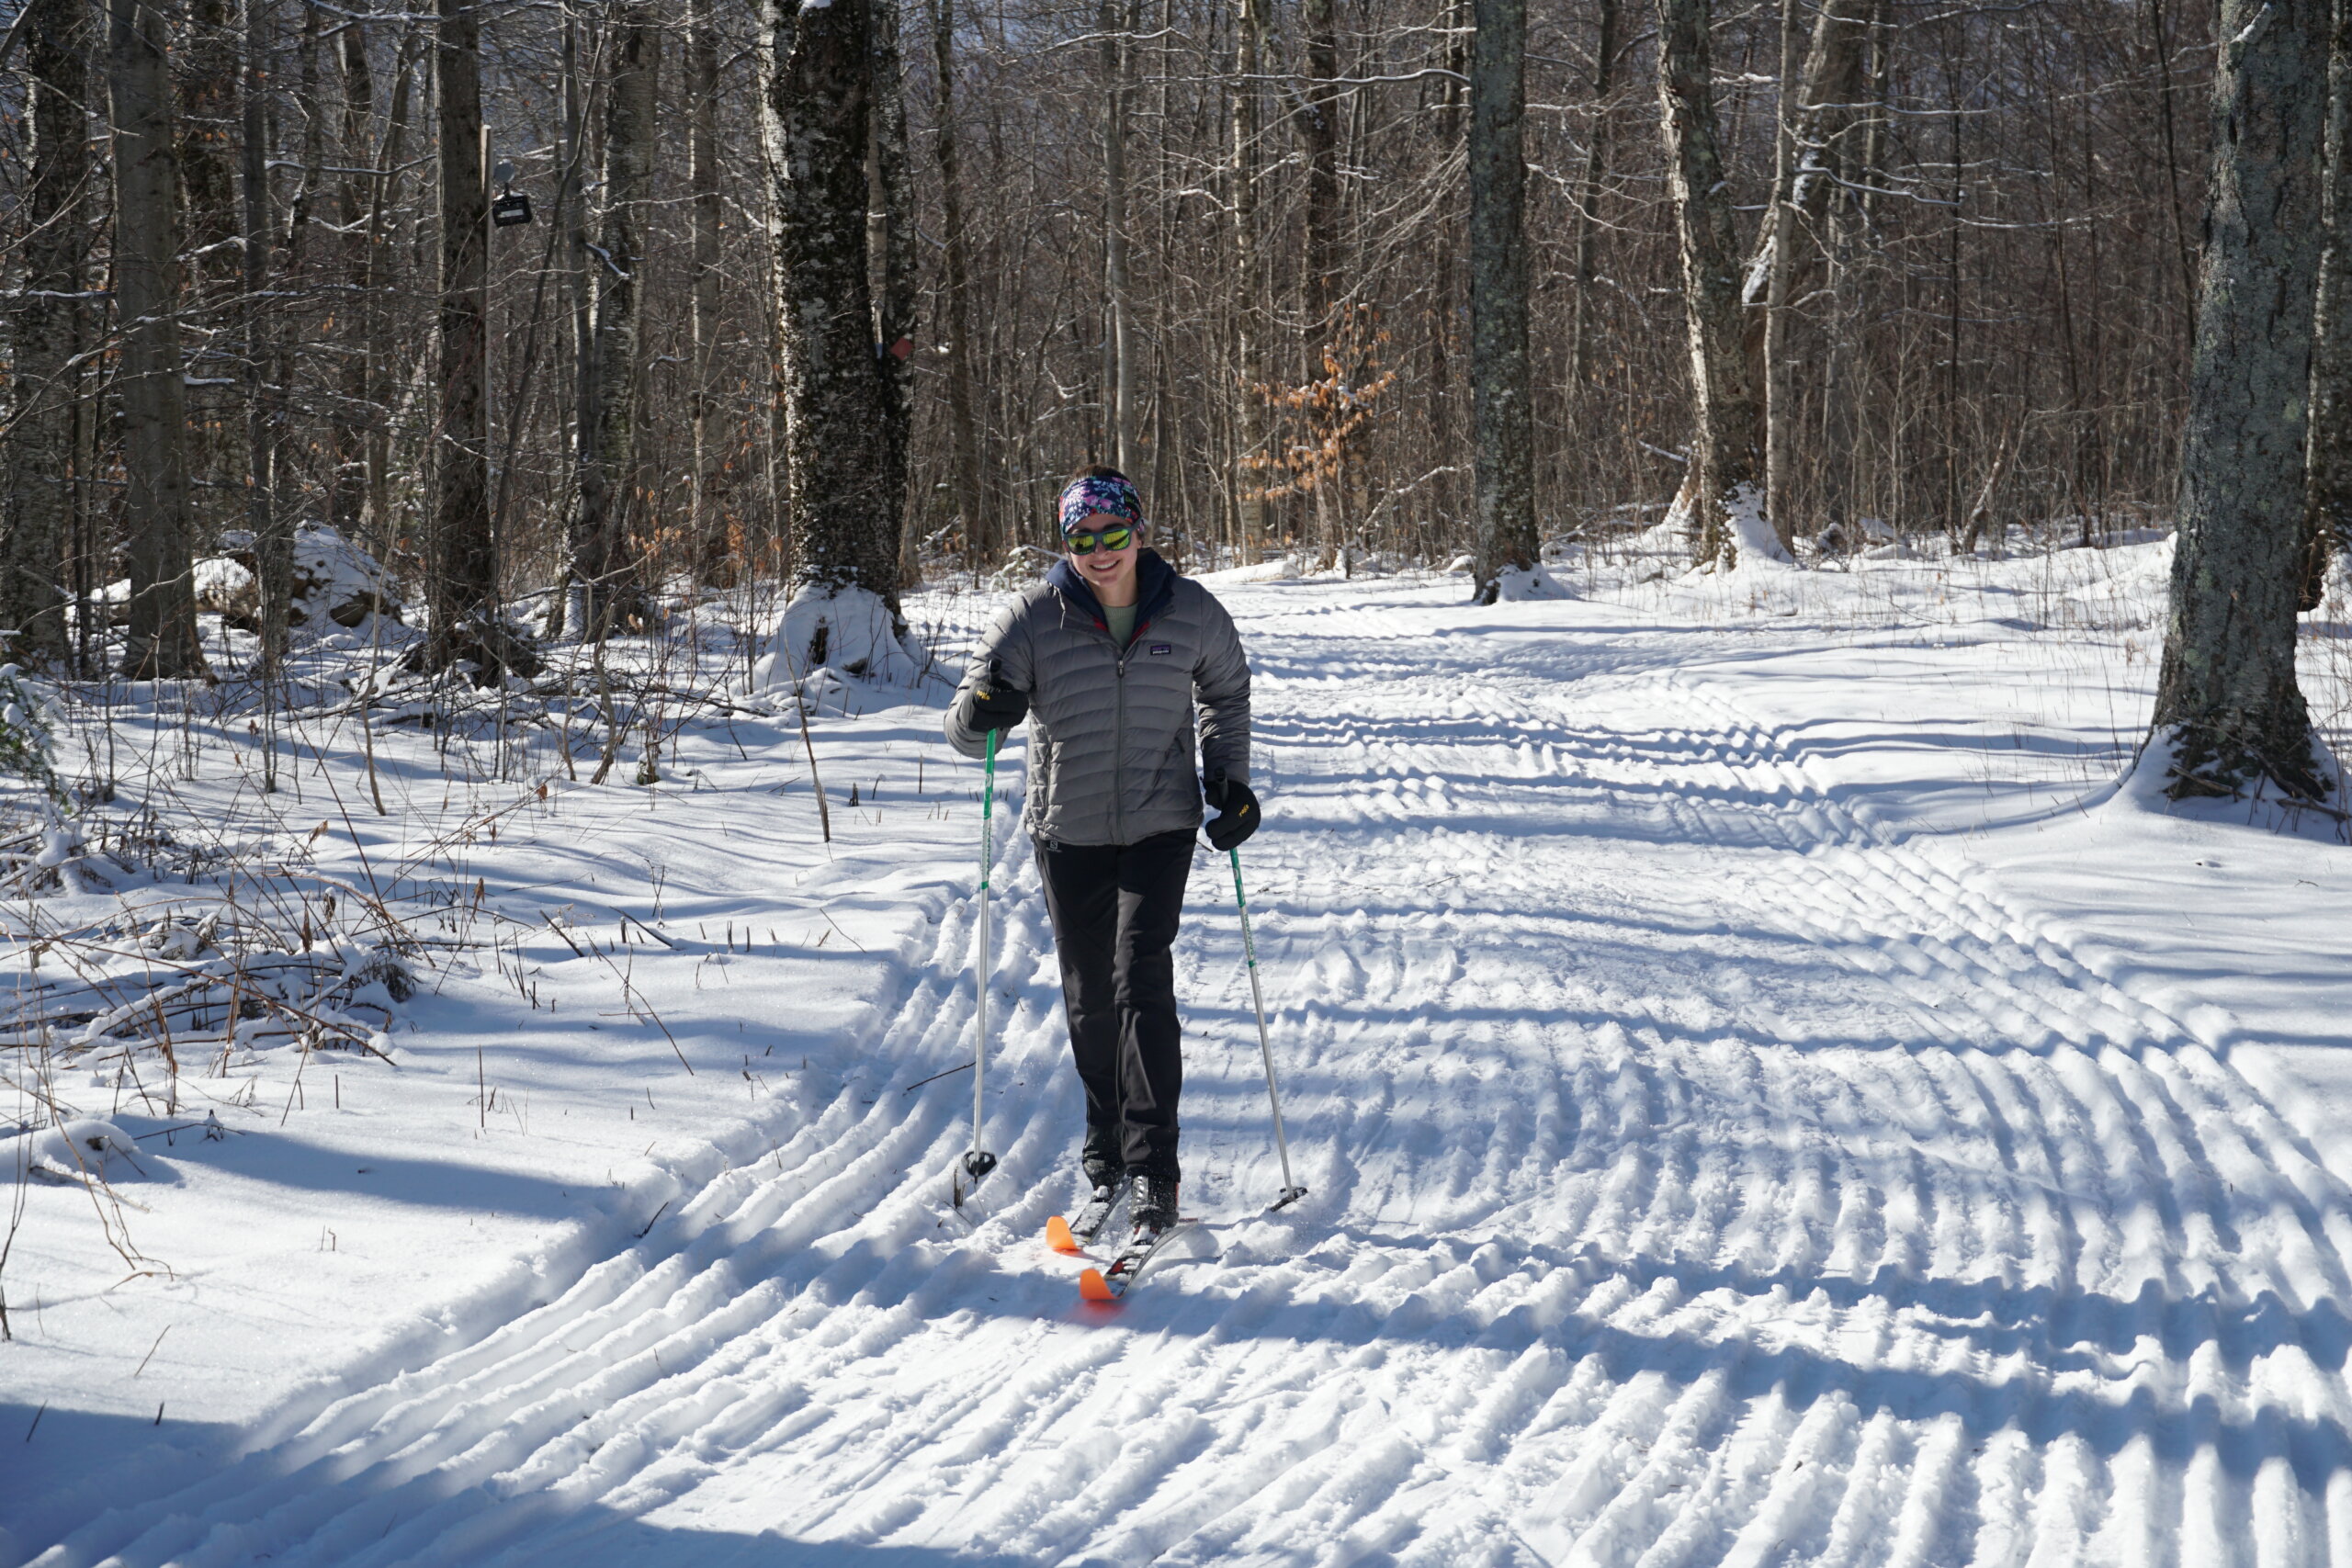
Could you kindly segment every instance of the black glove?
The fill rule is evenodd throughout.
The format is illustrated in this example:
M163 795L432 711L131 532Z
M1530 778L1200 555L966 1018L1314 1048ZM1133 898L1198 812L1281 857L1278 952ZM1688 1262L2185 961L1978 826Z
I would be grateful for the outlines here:
M1258 799L1247 784L1220 775L1210 778L1203 793L1207 805L1220 814L1204 823L1204 829L1213 847L1220 852L1231 851L1249 839L1259 827L1261 819Z
M1029 694L1002 685L1001 671L992 664L966 697L965 719L967 728L982 732L992 730L1009 731L1022 722L1029 709Z

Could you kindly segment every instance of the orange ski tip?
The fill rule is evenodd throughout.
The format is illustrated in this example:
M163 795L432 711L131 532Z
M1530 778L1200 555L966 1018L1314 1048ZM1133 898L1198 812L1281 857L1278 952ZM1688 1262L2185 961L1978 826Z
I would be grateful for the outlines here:
M1080 1283L1081 1296L1087 1301L1098 1303L1111 1303L1117 1299L1100 1269L1090 1268L1081 1272Z
M1075 1254L1082 1250L1063 1215L1056 1214L1048 1218L1046 1228L1046 1236L1049 1247L1060 1253Z

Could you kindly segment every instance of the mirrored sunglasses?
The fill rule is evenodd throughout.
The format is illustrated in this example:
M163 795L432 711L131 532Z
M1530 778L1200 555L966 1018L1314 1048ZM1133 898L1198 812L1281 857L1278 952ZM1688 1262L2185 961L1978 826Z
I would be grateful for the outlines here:
M1089 531L1075 531L1065 534L1066 547L1071 554L1080 556L1091 555L1099 547L1112 551L1124 550L1133 542L1135 529L1127 525L1118 525L1096 532Z

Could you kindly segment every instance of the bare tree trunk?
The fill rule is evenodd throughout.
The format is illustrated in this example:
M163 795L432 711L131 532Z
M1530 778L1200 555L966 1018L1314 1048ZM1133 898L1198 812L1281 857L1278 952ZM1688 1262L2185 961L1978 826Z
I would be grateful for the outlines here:
M876 363L866 232L868 115L872 112L871 40L866 0L839 0L811 8L796 0L769 0L771 24L762 113L775 199L772 219L777 283L793 579L798 592L825 595L860 589L877 595L897 613L897 501L889 490L884 386ZM811 649L792 650L803 669Z
M586 584L577 576L576 564L582 549L581 491L595 419L594 306L595 284L590 257L585 187L587 110L580 55L580 20L567 9L562 26L560 69L562 100L562 143L555 222L563 228L564 285L571 317L570 453L571 467L563 576L551 596L541 633L549 639L564 635L568 625L582 636L593 635Z
M185 244L195 254L194 275L183 283L222 286L234 283L241 276L236 252L239 235L236 151L239 134L237 88L240 73L237 6L233 0L194 0L174 18L186 17L185 53L180 62L175 134L185 206Z
M150 0L109 0L108 87L116 179L115 295L122 343L117 383L121 401L130 594L124 673L134 680L176 678L207 674L198 639L187 513L187 477L179 323L177 175L166 46L167 18Z
M1753 548L1762 536L1761 459L1762 417L1743 339L1737 250L1729 188L1720 156L1712 85L1707 0L1657 0L1659 77L1669 189L1676 209L1697 425L1684 497L1694 522L1697 561L1731 567L1744 543Z
M630 522L642 504L637 437L643 365L640 307L647 264L642 226L650 197L656 128L659 31L650 0L629 0L616 12L606 39L607 73L601 185L605 207L599 239L585 265L594 282L592 397L582 425L573 576L587 590L586 617L578 633L603 638L619 618L636 618L646 610L628 535Z
M1306 379L1319 373L1320 350L1330 333L1332 310L1341 291L1338 270L1340 205L1336 111L1337 44L1334 0L1303 0L1300 16L1305 45L1306 83L1297 115L1306 169L1306 300L1308 318Z
M936 154L939 165L943 209L944 320L950 433L951 491L962 521L967 565L977 571L983 562L994 562L1000 547L995 534L991 490L981 470L973 372L969 260L955 96L954 0L932 0L932 17L937 104Z
M437 0L438 30L435 40L440 237L438 324L439 424L435 440L437 491L435 524L426 562L431 640L424 660L432 668L445 668L458 657L461 625L495 617L496 571L489 509L484 294L487 276L487 218L479 51L479 9L469 0ZM478 625L470 640L492 643Z
M1097 17L1106 98L1103 121L1105 343L1104 347L1103 458L1135 479L1132 430L1135 420L1135 344L1132 338L1127 196L1126 142L1132 69L1132 46L1121 35L1134 30L1117 0L1101 0Z
M885 422L884 474L887 540L902 588L920 585L915 540L910 531L907 501L912 433L912 354L918 278L899 29L899 0L868 0L870 113L867 197L869 265L873 290L875 360Z
M261 299L267 288L272 230L267 176L266 0L244 0L245 36L242 76L243 140L241 178L243 223L243 261L246 438L246 527L251 531L258 570L261 666L275 670L282 660L288 643L292 572L292 532L273 503L278 422L270 404L268 384L271 364L269 314ZM266 781L275 784L275 749L266 762Z
M2319 254L2329 30L2329 0L2224 0L2220 12L2204 260L2166 634L2149 755L2172 761L2167 792L2175 797L2231 794L2266 778L2288 795L2316 799L2328 790L2295 671L2296 602L2303 545L2305 413Z
M369 273L371 243L368 238L371 206L366 188L368 181L356 170L372 129L375 86L365 24L353 19L340 30L338 58L341 110L340 141L345 168L337 177L336 219L357 300L350 317L357 330L344 385L347 406L336 412L330 425L330 470L327 482L327 519L340 530L356 532L364 518L367 498L364 410L368 394L367 370L375 336Z
M1536 563L1539 547L1533 506L1527 256L1523 220L1525 166L1522 147L1526 21L1525 0L1476 0L1468 162L1470 205L1470 262L1478 602L1490 604L1508 589L1503 573L1529 571Z
M1593 84L1595 110L1579 187L1577 231L1569 337L1568 378L1572 387L1582 388L1589 377L1589 318L1600 220L1600 191L1607 170L1611 116L1611 102L1622 15L1621 0L1599 0L1599 28Z
M1260 465L1265 455L1265 416L1261 389L1268 382L1265 355L1268 334L1263 314L1264 276L1257 197L1261 163L1259 106L1264 0L1238 0L1236 17L1236 81L1232 103L1232 169L1230 200L1235 269L1234 360L1238 385L1233 401L1239 545L1245 558L1265 536L1265 502L1260 494L1270 479Z
M17 421L9 444L5 543L0 545L0 656L35 667L62 668L70 659L62 567L72 522L77 469L74 435L81 374L73 367L85 333L85 226L77 211L91 171L85 112L88 89L89 10L86 0L34 0L22 20L28 51L27 78L33 146L27 190L24 290L14 313L14 367Z
M1832 0L1819 12L1801 74L1794 64L1795 0L1783 10L1781 36L1783 86L1772 203L1761 226L1744 287L1744 300L1752 311L1747 333L1754 375L1764 397L1765 502L1780 547L1786 552L1794 543L1789 486L1795 417L1803 400L1788 374L1789 309L1819 248L1818 231L1837 183L1838 141L1852 120L1860 93L1868 33L1868 0Z
M368 421L363 443L367 492L364 514L378 551L389 552L395 534L390 511L391 405L397 372L389 309L381 297L383 281L392 270L389 219L398 194L415 79L415 57L425 35L419 25L411 23L401 41L383 143L370 184L370 209L359 277L367 344L356 376Z
M698 574L705 581L714 579L728 558L728 533L715 502L719 473L710 433L715 348L720 326L720 239L722 199L718 148L718 26L714 0L695 0L684 51L684 83L689 118L690 186L693 197L690 276L691 386L689 394L692 448L688 525Z
M2315 300L2306 483L2306 557L2299 607L2307 611L2319 606L2329 556L2352 555L2352 0L2335 0L2332 10L2328 69L2328 107L2324 131L2324 243Z

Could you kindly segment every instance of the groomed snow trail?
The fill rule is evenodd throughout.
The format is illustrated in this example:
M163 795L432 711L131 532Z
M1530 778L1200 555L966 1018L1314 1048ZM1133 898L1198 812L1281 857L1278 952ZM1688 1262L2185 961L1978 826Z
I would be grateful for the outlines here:
M1003 1158L976 1232L944 1213L945 1168L967 1134L968 1078L903 1091L970 1051L972 907L959 906L886 1024L771 1157L723 1175L637 1244L474 1346L342 1403L198 1487L91 1522L42 1563L512 1564L1346 1563L2352 1564L2347 1192L2245 1080L2168 1011L2101 979L1939 842L1870 832L1817 785L1801 739L1747 716L1704 674L1750 634L1485 614L1297 588L1231 594L1255 661L1269 828L1244 851L1305 1203L1260 1216L1278 1184L1224 862L1198 862L1178 971L1189 1018L1185 1197L1222 1255L1167 1265L1118 1310L1088 1309L1038 1234L1069 1201L1078 1115L1034 874L1017 840L1002 852L990 1142Z

